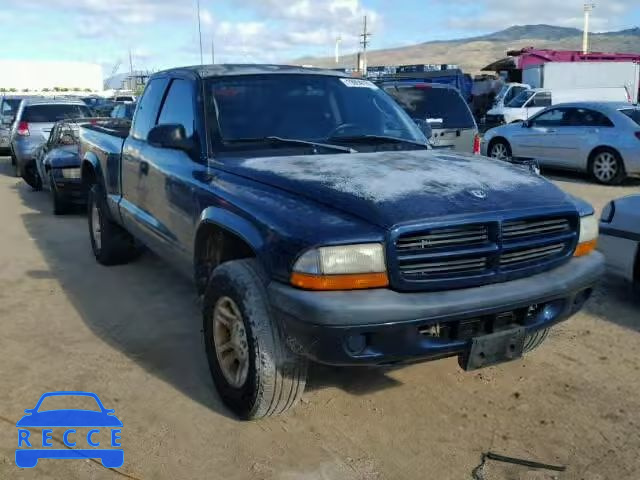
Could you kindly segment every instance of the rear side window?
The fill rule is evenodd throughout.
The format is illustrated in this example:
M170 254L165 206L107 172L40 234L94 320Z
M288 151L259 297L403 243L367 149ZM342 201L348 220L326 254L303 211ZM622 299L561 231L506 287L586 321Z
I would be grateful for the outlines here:
M158 114L158 110L167 84L167 78L158 78L150 81L147 86L139 103L135 121L132 126L131 135L138 140L146 140L149 130L155 125Z
M636 124L640 125L640 109L635 108L637 109L624 109L619 111L622 113L633 120Z
M191 86L190 82L180 79L174 79L171 84L159 117L158 124L179 124L184 127L188 137L192 137L194 130L194 119L193 98Z
M20 104L21 99L4 99L2 103L1 112L2 115L14 115L16 112Z
M89 117L91 116L91 111L86 105L47 104L41 105L31 105L25 107L20 120L30 123L52 123L59 120Z
M460 95L455 89L447 88L418 87L410 86L399 86L397 87L385 87L385 91L392 96L411 118L425 120L437 128L474 128L475 124L469 108Z
M576 109L572 109L573 111L567 118L567 124L571 126L600 127L614 127L613 123L603 114L597 111L587 109L580 108Z

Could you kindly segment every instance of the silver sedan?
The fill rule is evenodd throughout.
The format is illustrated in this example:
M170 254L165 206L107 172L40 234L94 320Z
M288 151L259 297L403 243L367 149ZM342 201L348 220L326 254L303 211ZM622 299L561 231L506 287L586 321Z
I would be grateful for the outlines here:
M619 184L628 176L640 176L640 107L627 103L589 102L580 102L555 105L544 110L526 121L502 126L489 130L483 140L483 154L500 159L521 158L534 159L542 166L587 172L597 181L604 184Z
M632 195L610 202L604 209L601 217L600 228L599 248L605 255L608 268L613 273L637 284L640 284L640 195Z

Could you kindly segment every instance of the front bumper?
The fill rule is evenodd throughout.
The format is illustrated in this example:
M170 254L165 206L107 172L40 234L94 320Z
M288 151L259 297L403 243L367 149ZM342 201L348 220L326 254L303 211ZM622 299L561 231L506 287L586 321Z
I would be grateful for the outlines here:
M586 257L572 259L567 263L553 270L522 279L472 288L438 292L401 293L386 289L338 292L309 292L274 282L268 288L270 303L284 331L288 346L295 352L318 362L333 365L380 365L423 360L430 360L468 353L473 338L489 333L504 322L506 312L515 315L506 322L516 321L529 333L548 327L568 318L581 308L604 271L604 257L596 252Z
M69 178L62 177L61 173L54 168L52 179L53 179L53 188L55 189L55 193L64 201L75 204L82 205L86 204L87 198L87 193L82 183L81 179Z

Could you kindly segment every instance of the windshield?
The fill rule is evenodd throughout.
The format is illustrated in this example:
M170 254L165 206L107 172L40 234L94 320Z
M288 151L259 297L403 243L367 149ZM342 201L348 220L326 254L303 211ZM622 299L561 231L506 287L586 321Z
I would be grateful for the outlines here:
M495 98L496 102L498 102L503 99L505 95L506 95L510 88L510 85L503 85L501 89Z
M535 93L535 91L529 90L527 91L522 91L519 95L506 105L507 107L512 108L519 108L523 107L526 103Z
M88 107L83 105L71 104L47 104L42 105L33 105L25 107L21 120L26 122L37 123L51 123L60 120L67 119L91 117L91 112Z
M475 124L471 112L457 90L450 88L443 88L427 86L394 86L385 87L385 91L391 95L409 115L412 118L424 120L429 123L435 128L474 128Z
M342 135L351 137L371 135L386 136L426 144L426 139L414 123L391 98L371 82L363 80L322 75L279 74L216 78L206 81L209 108L208 113L214 120L208 123L214 127L213 139L219 149L235 141L273 137L329 143Z
M640 111L639 107L634 109L626 109L620 110L621 112L622 113L632 119L636 124L640 125Z

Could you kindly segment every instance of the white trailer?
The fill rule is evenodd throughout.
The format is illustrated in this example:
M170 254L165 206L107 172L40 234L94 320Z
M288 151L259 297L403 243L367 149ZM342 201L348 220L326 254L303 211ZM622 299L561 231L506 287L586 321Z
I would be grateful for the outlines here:
M73 91L86 91L97 92L103 90L103 79L100 65L80 62L58 61L0 60L0 91L9 92L21 92Z
M632 102L637 104L640 85L640 63L632 62L614 62L549 62L539 65L531 66L523 70L523 82L534 88L542 88L554 90L561 89L602 88L625 87Z

